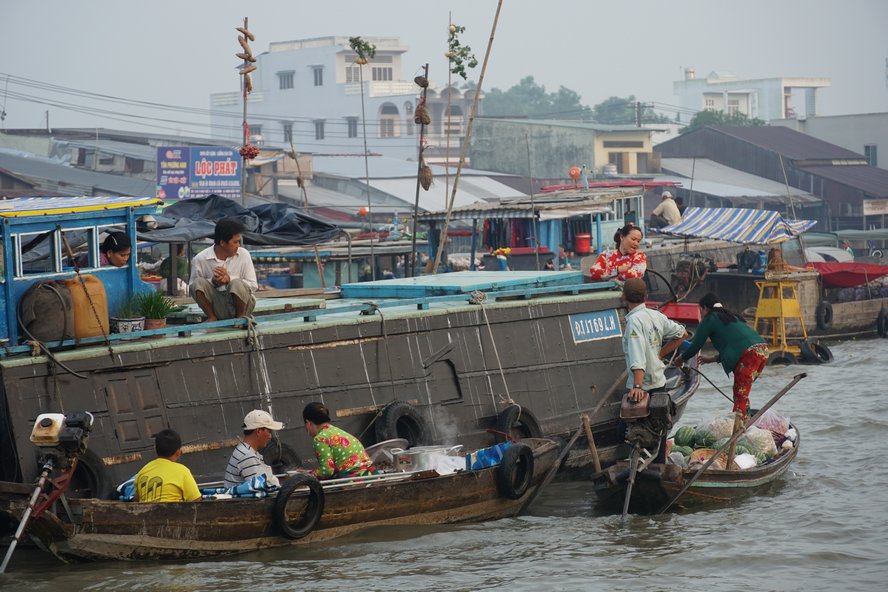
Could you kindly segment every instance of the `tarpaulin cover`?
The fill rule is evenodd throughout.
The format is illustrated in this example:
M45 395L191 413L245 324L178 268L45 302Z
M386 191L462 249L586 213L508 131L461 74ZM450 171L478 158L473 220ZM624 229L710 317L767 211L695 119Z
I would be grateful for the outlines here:
M723 240L745 244L778 244L798 235L816 225L815 220L786 220L778 212L739 208L710 208L688 207L684 212L682 222L661 228L660 232L682 236Z
M888 265L883 265L849 262L813 262L812 264L820 274L824 288L847 288L863 285L888 274Z
M158 242L188 242L213 236L215 225L218 220L228 217L238 219L246 228L242 235L245 244L258 245L310 245L332 240L341 232L338 227L313 217L294 207L280 203L265 204L246 209L232 200L215 195L206 197L182 200L164 210L157 217L157 229L138 233L139 239Z

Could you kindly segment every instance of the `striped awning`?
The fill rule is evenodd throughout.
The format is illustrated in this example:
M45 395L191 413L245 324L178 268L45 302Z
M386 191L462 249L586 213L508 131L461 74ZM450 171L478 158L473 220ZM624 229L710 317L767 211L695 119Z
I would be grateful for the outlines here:
M661 228L660 232L681 236L718 239L745 244L778 244L798 235L817 224L814 220L786 220L777 212L738 208L710 208L688 207L684 212L682 222Z

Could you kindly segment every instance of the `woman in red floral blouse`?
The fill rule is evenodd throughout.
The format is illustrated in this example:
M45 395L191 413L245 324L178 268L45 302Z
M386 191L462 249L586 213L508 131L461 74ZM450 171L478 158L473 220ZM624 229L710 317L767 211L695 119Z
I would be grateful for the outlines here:
M617 231L614 236L615 244L615 250L608 249L601 253L590 269L590 273L592 281L601 281L614 280L622 282L630 278L638 278L644 276L647 264L646 257L642 251L638 250L643 236L641 229L633 224L629 223Z

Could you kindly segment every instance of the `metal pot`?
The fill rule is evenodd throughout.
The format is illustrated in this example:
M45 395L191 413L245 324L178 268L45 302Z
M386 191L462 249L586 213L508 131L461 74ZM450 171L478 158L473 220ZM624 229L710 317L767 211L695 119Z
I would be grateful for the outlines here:
M397 448L391 450L395 468L400 471L411 472L431 470L436 469L438 457L445 456L454 455L462 448L462 444L453 446L426 446L414 447L406 450Z

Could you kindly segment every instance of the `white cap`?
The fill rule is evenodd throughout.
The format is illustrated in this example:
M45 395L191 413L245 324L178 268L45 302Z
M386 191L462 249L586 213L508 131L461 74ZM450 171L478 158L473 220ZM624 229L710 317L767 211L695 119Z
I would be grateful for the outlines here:
M254 430L260 428L265 428L276 431L280 430L284 427L281 422L275 421L269 413L263 410L253 410L244 417L243 430Z
M671 198L673 197L670 191L665 191L661 194L661 198L665 199L666 198Z

